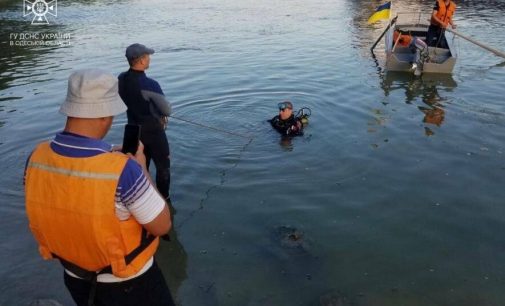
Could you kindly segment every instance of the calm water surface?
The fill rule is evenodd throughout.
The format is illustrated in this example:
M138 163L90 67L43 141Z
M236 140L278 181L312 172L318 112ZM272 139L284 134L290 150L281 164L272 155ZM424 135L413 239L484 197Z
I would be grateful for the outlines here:
M127 1L60 1L56 20L49 15L50 26L31 26L29 18L23 20L21 0L0 2L0 204L0 229L3 237L0 249L0 305L27 305L36 299L55 299L66 305L73 304L62 282L62 270L57 263L42 262L28 228L23 203L22 174L25 160L37 142L48 139L62 129L65 118L56 112L66 93L66 79L74 69L99 67L116 74L127 69L123 51L130 43L141 42L156 49L148 74L158 80L174 107L174 116L244 135L250 138L232 136L173 119L167 131L172 150L173 176L172 191L176 215L172 241L162 243L158 258L179 305L504 305L505 275L505 152L504 61L462 40L455 41L460 58L452 76L414 78L409 75L385 73L376 65L383 65L383 53L374 62L368 50L383 27L366 25L366 20L379 1L349 0ZM505 50L505 5L498 1L460 1L456 19L461 32ZM287 99L313 110L305 136L282 142L265 121L276 113L276 103ZM10 33L70 33L70 45L57 47L9 46ZM434 1L397 0L394 5L402 10L431 10ZM125 115L117 117L107 140L120 144Z

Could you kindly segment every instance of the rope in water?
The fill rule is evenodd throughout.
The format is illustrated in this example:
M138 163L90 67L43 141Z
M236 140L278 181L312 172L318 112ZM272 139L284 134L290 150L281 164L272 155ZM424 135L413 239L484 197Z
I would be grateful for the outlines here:
M224 133L248 139L251 139L255 137L240 134L238 133L233 132L206 125L196 122L186 119L170 115L170 119L171 118L181 121L198 126L205 128L223 133Z

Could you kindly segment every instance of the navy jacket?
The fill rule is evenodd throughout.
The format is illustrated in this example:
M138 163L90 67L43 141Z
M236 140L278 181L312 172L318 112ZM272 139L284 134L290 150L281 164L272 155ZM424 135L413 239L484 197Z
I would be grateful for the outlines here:
M133 124L141 125L143 131L149 130L164 129L164 117L169 116L171 112L171 105L165 98L164 94L159 84L154 80L147 77L143 71L138 71L131 69L119 75L119 94L128 108L127 113L128 123Z

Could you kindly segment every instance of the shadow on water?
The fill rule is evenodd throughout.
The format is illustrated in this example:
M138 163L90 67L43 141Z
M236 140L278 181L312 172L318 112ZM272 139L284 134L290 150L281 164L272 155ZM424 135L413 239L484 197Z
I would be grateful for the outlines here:
M305 130L303 135L297 136L290 136L280 135L279 138L279 145L283 151L288 152L292 152L294 149L294 145L293 141L295 140L306 143L310 142L312 137L312 134L308 133L307 129L307 125L303 128L307 130Z
M424 114L423 121L426 136L430 136L434 134L433 130L430 127L434 125L440 127L443 123L445 119L445 105L448 101L441 92L452 92L457 86L457 82L453 79L452 75L438 74L425 74L421 77L416 77L409 73L397 72L385 72L380 74L381 89L382 87L385 97L391 96L392 91L403 90L405 95L405 103L414 105L419 98L423 104L416 107Z
M175 227L170 232L168 240L161 240L159 249L156 258L161 269L162 270L173 297L177 302L177 294L180 287L187 277L187 262L188 256L183 246L179 240Z
M505 67L505 61L504 61L500 63L495 65L494 67L493 65L493 68L497 67L495 68L501 68Z

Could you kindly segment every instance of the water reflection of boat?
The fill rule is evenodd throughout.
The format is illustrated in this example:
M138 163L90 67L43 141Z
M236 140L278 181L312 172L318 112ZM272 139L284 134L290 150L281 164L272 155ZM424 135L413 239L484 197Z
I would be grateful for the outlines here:
M451 91L457 87L457 83L451 75L443 74L437 74L425 75L420 78L416 78L412 75L410 75L395 71L387 71L381 75L381 86L384 91L385 96L389 96L389 92L395 89L407 87L412 87L405 85L412 84L422 84L431 87L433 86L443 88Z
M424 114L423 121L426 135L430 136L434 133L430 127L432 125L441 126L445 119L445 102L447 98L439 92L449 92L457 87L457 82L453 79L451 75L443 74L431 74L420 77L416 77L411 74L407 74L399 72L390 71L383 74L381 80L381 86L384 91L385 97L389 96L392 91L404 89L405 93L405 103L410 104L414 104L416 99L420 98L423 104L416 107Z
M419 38L425 42L429 25L429 16L420 14L399 13L398 18L391 21L391 25L387 31L385 38L386 56L386 70L393 71L412 72L412 65L415 61L415 52L410 47L399 44L398 39L394 40L394 32L398 31L403 34ZM430 73L451 74L456 62L456 54L453 41L455 37L445 31L441 39L446 41L449 48L447 49L435 47L428 47L428 58L421 63L423 73Z

